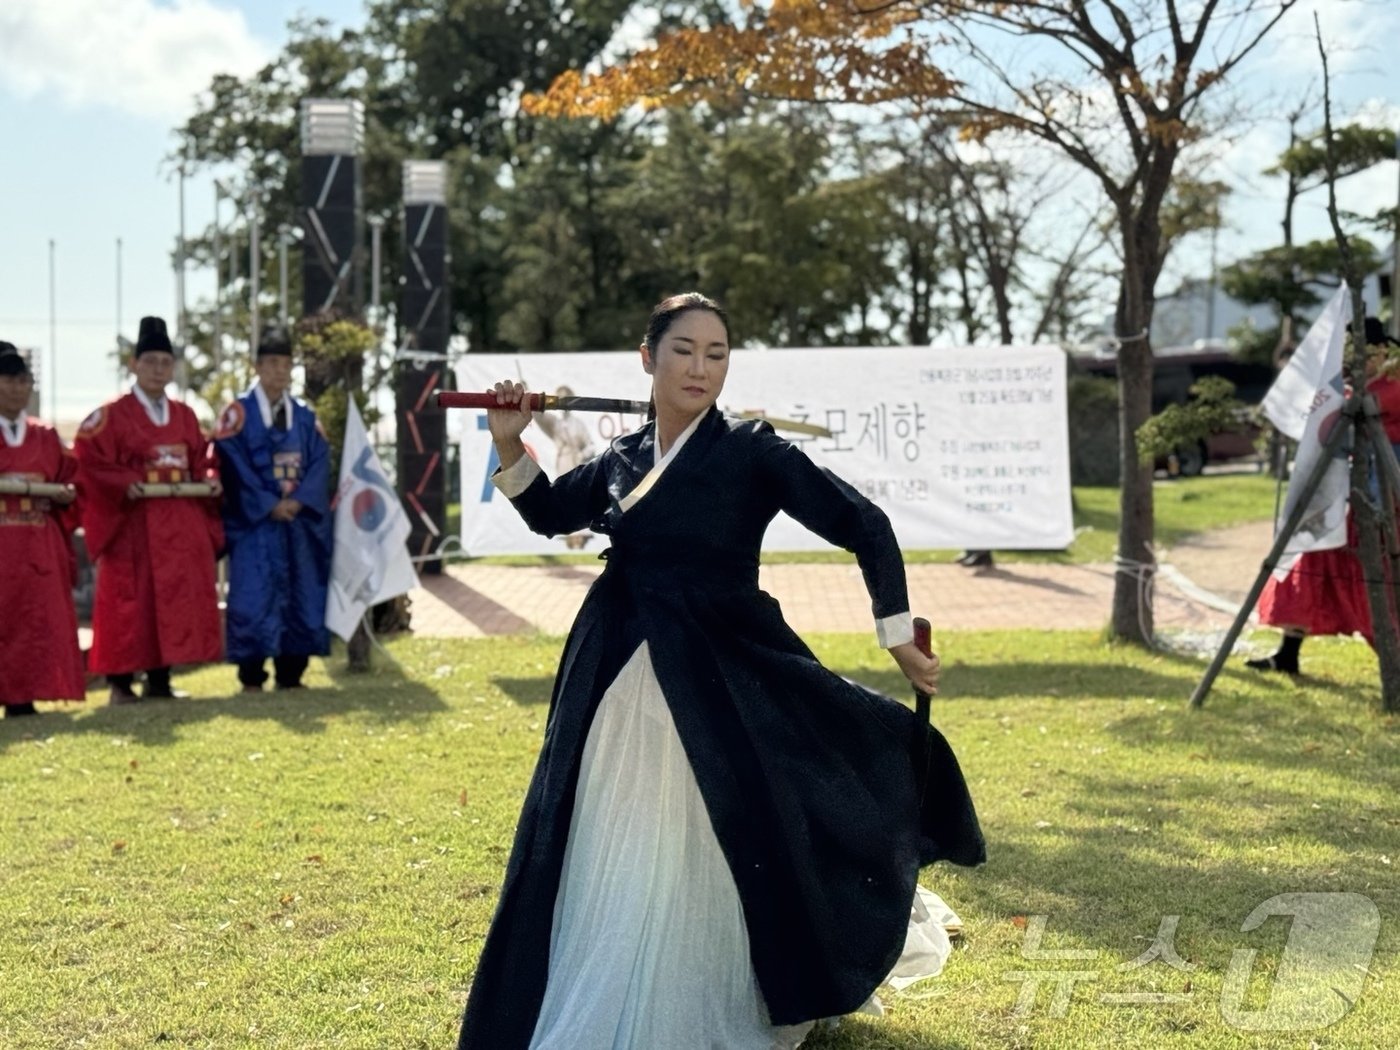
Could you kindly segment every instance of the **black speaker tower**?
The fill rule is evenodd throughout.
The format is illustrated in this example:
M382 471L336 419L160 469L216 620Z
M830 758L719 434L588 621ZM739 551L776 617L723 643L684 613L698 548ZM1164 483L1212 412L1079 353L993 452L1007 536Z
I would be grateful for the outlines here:
M426 558L439 548L446 526L447 477L445 412L436 405L435 392L452 387L447 350L450 332L448 224L446 210L446 163L439 161L405 161L403 171L404 200L403 223L404 248L399 307L400 346L396 358L395 379L398 485L411 522L410 551L415 558ZM418 562L421 573L441 573L440 558Z
M333 309L346 316L359 316L363 310L364 230L359 154L363 141L363 104L356 100L308 99L302 101L302 159L301 214L303 229L303 313L307 317Z

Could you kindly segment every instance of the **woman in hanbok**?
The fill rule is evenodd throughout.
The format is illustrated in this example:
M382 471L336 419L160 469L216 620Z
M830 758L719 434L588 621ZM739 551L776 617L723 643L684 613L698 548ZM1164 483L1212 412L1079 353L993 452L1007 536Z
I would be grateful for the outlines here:
M498 404L487 417L502 466L493 480L535 532L559 536L587 527L610 538L605 567L584 602L562 652L540 757L523 807L496 914L476 971L460 1037L460 1050L767 1050L795 1047L816 1020L858 1011L935 921L916 894L919 866L941 859L972 866L985 860L983 837L959 767L941 734L916 726L911 709L827 671L785 623L777 602L758 588L759 549L765 529L780 510L857 557L871 597L877 637L915 688L936 692L940 663L915 647L901 554L885 514L762 422L729 420L715 408L729 365L728 320L716 303L692 293L667 299L654 310L641 349L642 366L653 378L654 419L587 463L550 481L524 451L520 435L530 420L520 383L497 384Z
M1300 554L1284 573L1270 576L1257 604L1260 624L1279 627L1283 632L1278 650L1271 655L1247 660L1246 665L1256 670L1300 674L1300 650L1307 635L1362 635L1374 649L1375 638L1365 577L1359 554L1360 539L1355 518L1349 508L1347 518L1347 544L1342 547ZM1376 399L1380 420L1395 454L1400 457L1400 359L1392 355L1400 343L1386 333L1378 318L1365 318L1366 389ZM1390 537L1390 544L1400 543L1400 537Z

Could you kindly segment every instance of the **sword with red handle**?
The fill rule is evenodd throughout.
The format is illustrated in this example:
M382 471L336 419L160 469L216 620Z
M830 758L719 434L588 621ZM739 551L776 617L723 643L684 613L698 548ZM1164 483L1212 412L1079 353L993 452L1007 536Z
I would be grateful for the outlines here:
M536 392L526 392L525 399L531 411L584 411L613 412L646 415L649 409L649 402L623 399L552 395ZM441 391L436 394L438 406L445 408L463 408L502 409L518 407L518 403L499 404L495 392L465 392Z
M527 391L524 399L532 412L559 411L587 411L647 415L651 405L646 401L569 395L564 396ZM519 407L519 402L498 403L494 392L479 392L441 391L436 394L438 407L448 408L511 409ZM776 428L822 437L832 437L830 430L819 425L769 416L763 412L738 412L741 418L764 419Z
M930 724L931 694L915 688L915 722L913 728L912 746L919 800L922 805L928 775L928 728ZM913 619L914 644L927 657L932 657L930 622L926 618L918 617Z

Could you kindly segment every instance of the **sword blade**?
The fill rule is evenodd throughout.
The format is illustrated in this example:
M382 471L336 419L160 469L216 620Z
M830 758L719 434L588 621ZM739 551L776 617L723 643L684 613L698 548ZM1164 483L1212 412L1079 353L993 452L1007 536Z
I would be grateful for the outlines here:
M832 437L832 432L826 427L816 424L772 416L760 411L746 411L739 413L739 418L750 419L763 419L778 430L785 430L820 437Z
M545 396L545 410L555 410L615 412L646 415L650 406L647 401L580 396Z

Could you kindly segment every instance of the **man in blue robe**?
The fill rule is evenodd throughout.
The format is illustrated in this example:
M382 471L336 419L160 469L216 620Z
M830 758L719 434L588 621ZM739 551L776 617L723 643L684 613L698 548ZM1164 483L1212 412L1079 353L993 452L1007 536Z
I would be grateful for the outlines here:
M224 491L223 516L230 563L226 626L226 659L235 664L245 692L260 692L267 679L265 660L272 656L277 689L299 688L310 657L330 651L324 615L331 559L330 450L310 407L290 395L292 361L290 340L284 330L276 328L264 332L256 355L257 382L222 413L215 439Z

